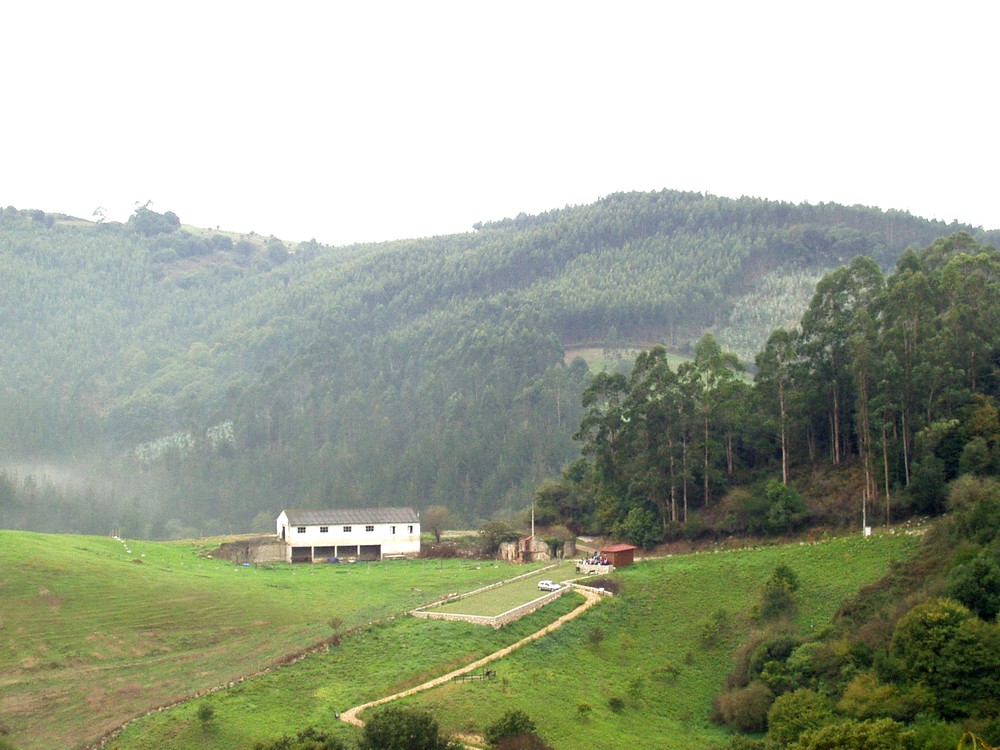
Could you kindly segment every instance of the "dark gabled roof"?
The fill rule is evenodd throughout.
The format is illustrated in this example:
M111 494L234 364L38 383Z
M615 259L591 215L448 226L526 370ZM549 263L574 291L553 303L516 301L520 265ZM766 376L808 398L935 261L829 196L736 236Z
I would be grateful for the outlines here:
M285 510L289 524L294 526L323 525L399 523L412 524L419 523L419 517L412 508L404 507L389 508L320 509L308 510Z

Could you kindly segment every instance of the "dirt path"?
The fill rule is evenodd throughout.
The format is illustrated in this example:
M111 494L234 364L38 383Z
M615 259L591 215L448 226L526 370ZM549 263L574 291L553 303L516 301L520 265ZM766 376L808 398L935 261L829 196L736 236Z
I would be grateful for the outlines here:
M543 628L508 646L456 670L406 690L348 709L339 715L340 720L361 728L365 723L357 716L362 711L439 686L450 681L455 677L469 673L503 657L520 648L554 631L566 622L575 618L600 601L601 594L583 587L576 589L587 598L581 605ZM473 740L469 737L462 737L462 741L467 743Z

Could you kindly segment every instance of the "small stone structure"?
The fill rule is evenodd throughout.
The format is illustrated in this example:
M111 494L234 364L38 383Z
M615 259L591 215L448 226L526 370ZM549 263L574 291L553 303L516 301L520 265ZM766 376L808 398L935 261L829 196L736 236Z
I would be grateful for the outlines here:
M243 538L221 544L219 548L212 553L213 557L228 560L237 564L248 563L252 564L281 562L285 560L285 545L274 535Z
M515 541L501 543L499 550L500 559L508 562L515 563L538 561L545 561L576 556L576 539L570 539L565 541L554 558L548 544L537 535L527 535Z

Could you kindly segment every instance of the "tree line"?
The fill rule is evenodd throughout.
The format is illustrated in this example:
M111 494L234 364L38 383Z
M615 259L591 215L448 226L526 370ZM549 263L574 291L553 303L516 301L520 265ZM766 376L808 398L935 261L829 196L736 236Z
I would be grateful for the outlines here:
M85 524L74 514L48 513L68 531L129 523L135 536L246 530L281 506L367 505L409 502L419 507L444 504L469 523L527 504L540 480L558 472L578 452L571 438L584 414L581 398L591 376L586 362L565 362L565 348L584 341L660 341L689 355L705 326L718 325L719 341L725 341L732 308L750 292L758 273L813 274L863 251L885 265L910 242L931 243L947 226L901 213L829 204L813 206L662 191L613 195L592 204L480 225L466 234L340 248L189 228L175 215L143 204L124 225L6 208L0 216L0 459L72 462L106 501ZM712 445L708 465L687 453L689 503L698 504L706 486L698 471L718 472ZM768 320L789 315L782 304L739 334L743 359L761 344ZM26 508L21 480L11 524L31 527L46 510ZM35 504L61 493L67 503L78 491L36 478ZM233 437L222 446L205 439L210 430L231 423ZM739 468L748 442L733 439L733 466ZM980 242L990 235L967 227ZM713 413L709 441L717 440ZM708 494L719 483L709 475Z
M870 526L914 514L938 514L944 511L947 483L960 474L987 476L1000 472L1000 425L997 403L1000 388L1000 254L963 232L940 238L920 251L907 249L888 278L871 258L860 256L822 278L798 328L774 330L755 359L752 376L708 334L696 342L693 359L672 369L663 346L639 354L630 373L599 373L583 393L585 415L575 436L581 442L583 458L565 470L561 481L541 486L537 500L549 515L580 528L608 531L645 546L688 532L693 507L709 518L726 489L735 489L724 516L715 518L716 530L783 532L807 521L802 499L792 480L826 466L853 468L860 477L858 513ZM771 519L768 529L744 527L752 516ZM862 521L857 516L839 523ZM704 530L700 520L693 533Z

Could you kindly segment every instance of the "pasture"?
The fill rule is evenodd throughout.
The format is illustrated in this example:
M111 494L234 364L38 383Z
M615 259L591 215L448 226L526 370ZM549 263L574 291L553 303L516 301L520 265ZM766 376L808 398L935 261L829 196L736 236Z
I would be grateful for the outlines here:
M801 578L795 623L806 637L829 622L843 598L884 574L892 559L909 556L918 540L902 535L838 538L813 545L791 545L742 551L693 554L643 562L615 573L622 592L538 642L495 663L500 681L448 684L400 702L431 711L447 732L478 732L508 709L524 709L537 723L544 738L557 750L585 747L654 747L668 750L725 744L728 733L708 720L712 699L724 686L735 651L755 626L750 615L764 581L778 564L788 564ZM724 612L727 627L716 645L704 647L700 635L720 611Z
M788 564L801 578L795 623L805 635L828 623L843 597L883 575L892 560L909 556L918 540L901 534L830 539L816 544L688 555L643 562L615 573L622 586L621 593L532 644L494 663L497 680L451 683L400 702L432 711L447 732L477 732L512 707L524 710L537 722L544 738L558 750L629 745L671 749L725 744L727 733L707 720L712 698L723 687L736 648L754 625L749 615L763 583L779 563ZM337 711L410 687L502 648L576 607L581 597L572 592L522 620L498 631L465 623L430 621L406 617L383 621L345 637L339 645L261 677L134 723L110 745L118 750L177 750L194 747L216 749L250 747L254 741L289 734L310 725L334 731L350 742L357 731L336 721ZM716 646L702 647L699 634L721 609L728 625ZM216 718L202 727L196 711L204 702L213 707Z
M80 746L145 710L174 702L266 668L342 632L401 613L451 592L471 590L511 576L512 567L506 564L463 560L404 560L366 564L243 567L205 557L205 542L156 543L133 540L124 543L111 538L0 531L0 721L17 747L30 750Z

